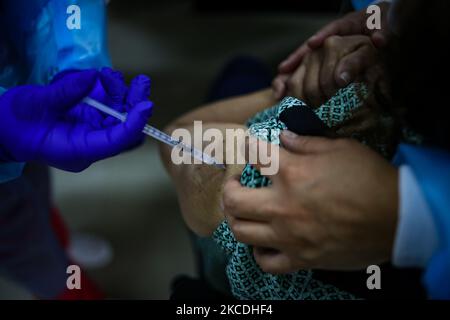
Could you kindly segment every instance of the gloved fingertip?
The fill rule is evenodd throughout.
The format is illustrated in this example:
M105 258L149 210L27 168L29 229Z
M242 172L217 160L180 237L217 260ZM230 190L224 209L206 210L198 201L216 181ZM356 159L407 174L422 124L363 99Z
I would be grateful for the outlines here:
M134 81L138 82L142 84L146 84L150 85L151 84L151 80L147 75L141 74L137 76L134 79Z
M142 102L141 102L134 107L134 111L147 120L152 114L153 110L153 102L149 101L144 101Z
M127 99L128 109L132 109L135 105L143 101L147 101L147 100L150 95L150 85L151 83L150 78L144 75L139 75L132 80L128 93Z
M141 89L143 93L144 91L147 97L150 95L151 80L148 76L144 75L137 75L132 81L132 85L139 86Z

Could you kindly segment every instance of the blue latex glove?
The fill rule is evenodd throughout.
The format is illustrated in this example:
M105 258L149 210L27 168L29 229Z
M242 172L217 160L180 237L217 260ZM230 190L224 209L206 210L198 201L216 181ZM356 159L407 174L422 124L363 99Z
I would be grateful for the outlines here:
M82 171L96 161L116 155L141 143L144 138L142 130L151 114L153 105L148 99L150 88L150 80L143 75L135 78L127 89L121 74L106 68L100 72L94 70L65 72L56 76L53 82L46 86L37 86L31 85L15 87L0 96L0 161L11 162L41 161L59 169L76 172ZM122 112L129 112L127 121L123 123L102 114L79 101L88 95L105 103Z

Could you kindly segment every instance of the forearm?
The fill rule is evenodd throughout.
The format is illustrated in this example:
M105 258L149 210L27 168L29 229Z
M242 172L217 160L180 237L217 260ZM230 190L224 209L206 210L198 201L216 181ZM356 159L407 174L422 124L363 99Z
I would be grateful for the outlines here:
M198 107L194 110L183 115L171 123L168 128L175 128L189 124L191 124L195 121L222 123L227 123L244 124L247 120L249 118L258 112L263 110L279 102L273 97L272 89L266 89L245 95L231 98Z

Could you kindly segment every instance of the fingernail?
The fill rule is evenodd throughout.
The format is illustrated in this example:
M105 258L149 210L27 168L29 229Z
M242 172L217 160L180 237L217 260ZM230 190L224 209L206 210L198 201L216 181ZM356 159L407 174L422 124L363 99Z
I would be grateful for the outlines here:
M309 41L313 41L313 42L318 39L318 36L317 35L313 35L313 36L309 38Z
M289 139L294 139L298 137L298 135L293 132L289 130L284 130L282 133L283 136Z
M286 60L284 61L281 63L280 62L279 68L282 68L286 66L287 65L287 61Z
M351 80L351 76L348 72L344 72L340 74L340 78L344 81L345 84L349 84Z

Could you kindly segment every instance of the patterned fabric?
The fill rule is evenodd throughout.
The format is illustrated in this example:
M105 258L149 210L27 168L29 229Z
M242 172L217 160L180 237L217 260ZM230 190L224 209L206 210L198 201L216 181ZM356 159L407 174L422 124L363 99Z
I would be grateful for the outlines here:
M225 251L230 258L226 270L233 296L242 300L332 300L355 299L353 295L340 290L333 286L325 284L317 280L312 277L313 271L300 271L295 273L283 275L273 275L262 271L256 263L253 257L252 247L236 241L226 221L224 221L215 232L213 237L216 241Z
M357 299L352 294L342 291L335 287L324 283L313 278L313 271L301 271L294 273L282 275L274 275L263 272L256 263L253 256L252 247L236 241L226 221L224 221L216 230L213 235L213 239L218 243L229 257L226 271L233 295L239 299L245 299L286 300L290 299L303 300L309 299L318 300ZM364 84L353 84L339 91L329 102L314 110L318 117L331 128L351 118L354 112L362 106L364 100L367 96L367 90ZM276 144L280 144L279 135L287 127L279 120L279 116L286 108L303 108L307 107L303 102L295 98L287 97L277 105L255 115L247 124L250 134L266 141ZM252 165L247 165L242 173L240 181L242 185L252 188L267 187L271 182L269 178L262 176ZM376 144L382 147L382 143Z

